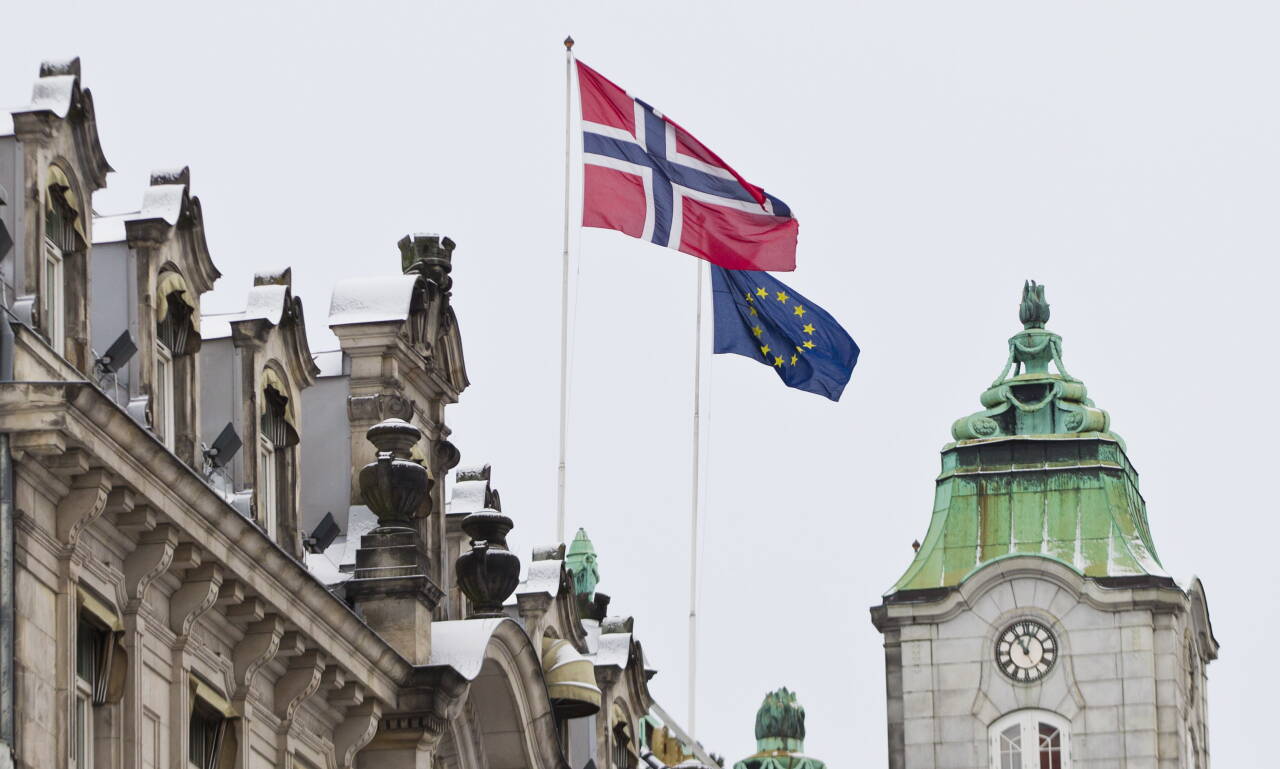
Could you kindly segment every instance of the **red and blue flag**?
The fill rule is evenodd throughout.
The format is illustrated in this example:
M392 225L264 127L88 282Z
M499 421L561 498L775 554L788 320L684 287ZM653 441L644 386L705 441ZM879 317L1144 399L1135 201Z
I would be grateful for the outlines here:
M729 270L794 271L799 223L785 203L744 179L705 145L653 107L633 97L586 65L577 63L582 111L584 178L583 226L613 230L692 255Z

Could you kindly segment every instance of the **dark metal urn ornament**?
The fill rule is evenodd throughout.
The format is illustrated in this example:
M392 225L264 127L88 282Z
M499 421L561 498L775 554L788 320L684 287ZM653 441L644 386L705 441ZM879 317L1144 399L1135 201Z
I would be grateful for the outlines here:
M513 527L512 520L498 511L486 508L468 515L462 523L462 528L471 538L471 550L460 555L455 564L456 576L460 587L472 604L471 617L492 617L503 616L503 604L519 584L520 559L507 548L506 535Z
M392 418L376 424L368 430L367 437L377 449L377 459L363 467L359 474L359 485L367 506L377 516L380 530L391 529L412 529L414 517L426 499L434 483L425 467L409 458L413 448L421 438L421 430L404 420Z

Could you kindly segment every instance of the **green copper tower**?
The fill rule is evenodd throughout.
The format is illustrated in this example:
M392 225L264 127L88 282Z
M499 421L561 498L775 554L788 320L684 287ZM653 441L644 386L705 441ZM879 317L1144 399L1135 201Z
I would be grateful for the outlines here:
M1087 577L1103 580L1172 582L1160 564L1149 529L1144 500L1139 492L1138 475L1128 459L1122 439L1110 430L1110 417L1088 397L1085 383L1069 374L1062 360L1062 337L1045 329L1050 313L1043 286L1026 283L1018 313L1024 329L1009 340L1005 369L979 398L984 409L956 421L951 428L954 441L943 447L932 518L925 538L909 567L888 594L956 587L981 566L1006 556L1033 555L1058 561Z
M794 693L784 687L767 694L757 713L755 725L757 752L735 764L733 769L825 769L825 763L814 758L804 755L805 723L805 712Z

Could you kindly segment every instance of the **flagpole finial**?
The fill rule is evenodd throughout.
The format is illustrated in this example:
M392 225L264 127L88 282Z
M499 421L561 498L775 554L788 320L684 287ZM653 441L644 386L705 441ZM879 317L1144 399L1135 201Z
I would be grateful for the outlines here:
M571 36L567 36L564 41L564 45L568 51L571 51L573 47L575 42Z

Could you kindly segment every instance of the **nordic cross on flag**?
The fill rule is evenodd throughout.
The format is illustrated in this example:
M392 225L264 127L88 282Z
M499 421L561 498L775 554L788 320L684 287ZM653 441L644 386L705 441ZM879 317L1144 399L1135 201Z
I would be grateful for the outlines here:
M577 66L582 112L584 175L583 226L613 230L692 255L727 269L790 271L795 269L798 223L785 203L748 182L712 151L657 110L639 100L579 61Z

